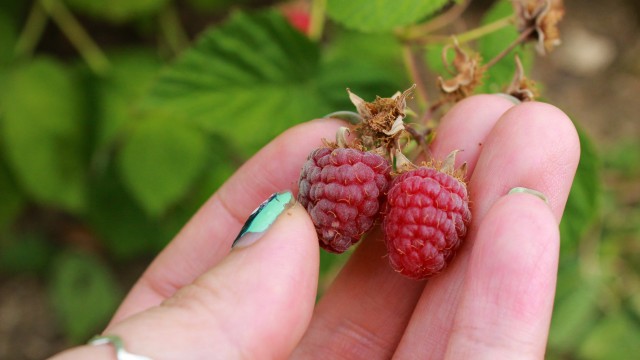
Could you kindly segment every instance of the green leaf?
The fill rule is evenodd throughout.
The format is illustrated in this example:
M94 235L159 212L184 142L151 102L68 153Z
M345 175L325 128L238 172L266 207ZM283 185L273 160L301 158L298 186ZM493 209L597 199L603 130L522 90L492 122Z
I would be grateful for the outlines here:
M556 296L548 343L548 347L559 353L570 351L580 345L589 329L597 320L598 312L599 284L596 279L586 279L581 276L577 261L560 268Z
M635 323L621 310L612 314L608 314L590 333L583 341L578 353L582 359L604 360L607 359L627 359L632 358L640 352L640 327Z
M11 236L0 243L0 270L8 274L25 272L36 273L43 271L48 264L53 252L53 246L46 239L43 235L34 233L28 233L24 234L16 235Z
M503 58L488 70L483 79L483 83L477 90L478 92L489 93L502 92L506 86L510 83L514 75L516 67L515 58L516 53L519 56L526 74L529 74L533 63L534 55L532 46L520 46L512 50ZM510 44L518 38L519 34L514 24L485 36L478 40L478 50L484 61L488 62L504 50ZM495 3L492 7L485 15L481 22L482 26L488 24L513 14L513 8L511 1L501 0Z
M407 88L409 83L403 62L401 45L394 36L386 34L377 35L360 33L352 31L343 31L338 33L324 51L318 81L322 93L333 109L340 110L354 110L353 106L346 95L345 88L349 88L365 100L373 101L376 95L386 97L393 95L397 91L401 91Z
M413 24L435 13L447 4L449 0L432 0L428 1L418 0L406 0L402 1L386 0L378 0L374 1L366 0L353 0L349 1L335 0L327 0L327 13L330 18L349 28L359 30L365 32L387 32L399 27Z
M160 224L160 229L170 240L199 209L232 174L236 171L240 164L238 161L234 163L232 154L233 150L229 144L223 139L219 137L210 137L208 140L208 147L205 171L199 177L195 182L185 198L178 202L159 220ZM153 250L160 251L167 243L154 242L156 246Z
M161 230L162 223L158 219L149 217L142 207L137 203L125 188L117 174L114 163L103 173L94 175L90 180L89 202L84 219L98 236L112 257L118 260L129 260L144 255L155 254L157 249L166 244L172 235L166 236Z
M586 134L578 128L581 150L580 160L572 187L569 196L560 226L560 231L562 243L561 252L562 256L570 256L575 253L578 245L588 229L592 226L600 213L602 193L601 172L601 165L594 146Z
M82 253L64 252L54 262L51 282L49 291L54 309L59 318L67 336L72 342L77 343L84 341L90 336L102 330L122 297L122 292L115 281L112 273L105 265L89 254Z
M425 48L425 61L429 69L435 73L446 78L451 76L448 72L444 63L442 54L445 44L439 43L434 43L432 44L428 44ZM454 56L454 52L450 50L447 54L447 60L449 64L452 61Z
M0 108L5 112L0 124L0 137L9 166L20 185L35 200L44 204L58 206L71 211L81 210L85 201L85 169L82 103L84 99L71 72L59 63L46 59L40 59L11 69L4 84L4 88L0 96Z
M195 179L202 171L205 164L207 148L207 142L204 134L178 119L158 114L151 114L148 119L139 125L125 142L118 159L120 174L126 187L149 214L157 216L164 212L168 206L183 196Z
M99 115L98 124L96 128L96 148L101 149L108 149L118 139L127 125L134 123L141 114L136 108L136 103L145 94L161 67L160 59L150 51L145 49L137 49L110 53L109 57L112 65L110 72L97 84L98 100L97 111Z
M88 210L85 219L99 236L112 256L119 260L128 260L145 255L154 255L165 246L204 203L238 167L230 163L229 149L225 141L219 138L207 138L206 166L203 172L197 178L185 195L160 217L150 217L125 187L114 166L109 166L104 173L92 178Z
M350 257L352 253L352 251L342 254L333 254L325 251L320 251L320 269L318 287L318 291L316 299L319 300L324 294L326 292Z
M399 90L394 84L401 83L405 76L396 77L386 64L372 59L358 57L341 50L325 60L321 59L318 46L292 27L280 13L267 11L253 14L236 13L228 22L205 33L193 48L185 52L179 60L159 78L143 105L148 109L157 109L176 114L212 133L227 139L243 157L251 154L287 128L299 122L318 117L341 108L353 109L344 88L349 87L363 96L378 94L388 96Z
M331 112L316 89L313 79L319 68L319 51L316 45L295 29L277 12L269 11L251 15L236 13L226 23L209 31L169 69L162 75L152 89L145 105L177 113L210 131L232 140L246 154L252 153L276 135L293 124Z
M63 0L73 9L98 18L108 20L118 24L138 17L152 15L156 13L165 5L170 1L168 0L112 0L106 1L84 0Z
M18 35L16 30L15 21L8 15L10 14L3 12L0 8L0 64L5 64L9 62L13 56L14 50Z
M19 190L10 174L6 163L0 158L0 233L4 231L13 221L23 208L25 204L25 200L22 193Z
M614 144L604 155L604 165L607 169L619 174L623 177L629 179L637 179L640 175L640 145L636 138L632 137L627 139L621 139Z

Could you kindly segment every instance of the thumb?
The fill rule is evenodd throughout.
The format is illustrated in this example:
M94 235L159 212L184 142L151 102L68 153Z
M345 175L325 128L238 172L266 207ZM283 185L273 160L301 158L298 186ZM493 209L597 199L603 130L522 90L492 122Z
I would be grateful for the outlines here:
M259 233L261 226L245 225L244 234L224 260L178 292L159 306L140 313L112 326L107 332L121 337L130 352L147 356L154 359L269 358L287 358L307 329L314 306L318 279L319 253L316 234L312 223L303 207L297 204L283 206L262 206L250 217L265 221L260 213L271 211L271 217L278 217L264 232ZM271 196L270 201L291 200L291 192Z

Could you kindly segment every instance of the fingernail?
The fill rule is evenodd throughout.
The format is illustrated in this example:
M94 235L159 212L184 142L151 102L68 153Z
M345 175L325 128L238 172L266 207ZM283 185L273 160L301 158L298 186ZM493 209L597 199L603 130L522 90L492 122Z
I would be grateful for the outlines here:
M523 187L513 187L507 194L524 193L532 195L533 195L541 199L548 205L549 205L549 203L548 199L545 194L539 191Z
M244 247L252 244L261 238L264 233L275 221L282 212L291 206L295 201L290 190L283 192L272 194L269 198L257 207L248 218L232 244L232 248Z
M508 100L514 104L517 105L521 103L521 100L511 95L504 93L496 93L493 95L499 96L503 98Z

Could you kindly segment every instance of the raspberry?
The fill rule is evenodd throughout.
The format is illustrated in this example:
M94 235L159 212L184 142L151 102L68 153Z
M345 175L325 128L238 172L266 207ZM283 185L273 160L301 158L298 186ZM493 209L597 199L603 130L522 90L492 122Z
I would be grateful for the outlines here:
M315 225L321 247L330 252L341 253L360 240L363 234L371 229L380 211L384 198L384 194L390 181L390 165L382 156L352 148L336 148L322 147L312 151L303 167L300 175L298 200L307 210Z
M384 211L383 228L391 266L396 271L410 278L423 279L436 274L443 270L451 260L465 235L472 216L468 206L469 201L465 183L447 173L434 168L424 166L401 174L394 179L390 186Z

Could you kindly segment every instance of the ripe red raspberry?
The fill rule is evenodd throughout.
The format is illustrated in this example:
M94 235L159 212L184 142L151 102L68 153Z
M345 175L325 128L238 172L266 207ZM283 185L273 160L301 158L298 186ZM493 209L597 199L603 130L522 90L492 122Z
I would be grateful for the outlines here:
M391 266L396 271L410 278L423 279L442 271L450 261L465 235L472 216L468 206L469 201L465 183L453 176L431 167L421 167L401 174L393 180L388 193L384 213L383 228Z
M384 194L390 181L390 165L382 156L352 148L334 148L323 147L312 151L300 174L298 201L306 208L314 223L319 237L320 246L330 252L341 253L357 242L374 224L384 200Z

